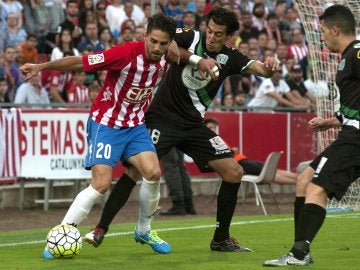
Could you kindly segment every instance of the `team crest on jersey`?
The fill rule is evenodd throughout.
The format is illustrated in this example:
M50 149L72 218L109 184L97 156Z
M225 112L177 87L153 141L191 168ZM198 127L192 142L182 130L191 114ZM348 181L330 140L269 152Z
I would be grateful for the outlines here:
M104 61L104 54L102 53L99 54L91 55L88 56L88 63L89 65L93 65L101 63L105 62Z
M227 63L229 57L227 56L229 55L222 54L218 54L216 57L216 61L221 64L224 65Z
M338 66L338 70L344 70L345 64L345 59L342 59Z
M182 72L182 80L184 84L188 89L195 90L199 90L205 87L210 82L211 78L207 73L207 78L203 79L200 74L198 67L194 66L190 64L187 64L184 68Z

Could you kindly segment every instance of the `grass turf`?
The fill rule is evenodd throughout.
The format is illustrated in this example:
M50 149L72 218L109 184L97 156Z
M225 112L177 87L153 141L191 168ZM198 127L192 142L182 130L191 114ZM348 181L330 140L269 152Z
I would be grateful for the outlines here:
M172 253L165 255L154 253L149 246L135 243L132 234L135 224L120 224L112 225L102 245L96 249L84 243L79 255L71 259L62 259L48 260L42 259L41 255L45 242L45 238L49 228L33 230L4 232L0 234L0 269L29 269L33 270L42 269L124 269L129 270L166 269L183 270L256 269L265 269L261 263L266 259L275 258L287 252L291 246L293 235L293 224L292 217L288 215L267 216L234 217L231 229L231 235L237 238L242 245L252 248L254 253L232 253L210 252L209 245L214 229L214 218L198 218L153 222L153 228L157 230L160 237L170 243L173 249ZM341 270L360 269L360 241L359 229L360 213L356 212L328 214L322 229L311 246L315 263L308 267L312 269L337 269ZM90 227L80 227L79 229L83 235L89 231Z

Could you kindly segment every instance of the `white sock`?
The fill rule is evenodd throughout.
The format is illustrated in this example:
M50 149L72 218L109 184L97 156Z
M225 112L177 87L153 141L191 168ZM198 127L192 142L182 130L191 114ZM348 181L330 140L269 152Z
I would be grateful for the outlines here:
M160 181L152 182L148 181L143 177L139 195L139 216L137 230L140 234L144 234L151 229L151 222L155 213L157 209L160 198Z
M83 190L78 194L68 210L61 224L70 224L79 225L80 222L85 219L93 206L97 199L101 198L104 195L95 190L90 184L86 189Z

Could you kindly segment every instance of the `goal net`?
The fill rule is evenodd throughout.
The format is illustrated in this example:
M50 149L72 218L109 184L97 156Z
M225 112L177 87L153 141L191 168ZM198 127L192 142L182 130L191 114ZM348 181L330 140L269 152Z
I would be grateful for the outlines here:
M304 28L309 48L309 76L312 77L316 87L317 95L317 116L324 118L334 117L334 112L338 109L339 103L339 96L337 87L335 83L335 77L338 64L341 56L339 54L331 53L324 45L321 41L321 35L319 19L319 15L328 7L333 4L342 4L348 6L354 14L357 24L357 34L360 34L360 0L334 0L330 1L318 0L295 0L298 10L300 18ZM360 209L360 178L350 186L348 191L341 201L334 199L328 202L328 209L338 211L356 209ZM329 129L329 130L318 133L318 146L320 152L331 143L337 137L338 129Z

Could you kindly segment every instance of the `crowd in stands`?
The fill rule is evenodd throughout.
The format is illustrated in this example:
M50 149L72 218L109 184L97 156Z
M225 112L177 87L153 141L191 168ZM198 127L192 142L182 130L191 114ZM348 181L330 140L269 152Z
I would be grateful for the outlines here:
M26 62L41 62L74 55L80 55L96 53L127 42L143 40L147 19L151 14L151 0L0 0L0 103L65 103L88 104L101 87L106 73L86 74L82 72L66 72L52 71L42 72L41 76L28 82L24 82L19 73L19 67ZM251 59L258 59L262 61L268 56L275 56L281 61L282 71L267 79L251 75L231 76L226 79L213 103L214 110L243 110L270 109L279 107L313 111L316 106L316 95L312 74L308 70L308 48L296 5L291 0L158 0L157 11L168 14L176 20L177 26L206 32L206 15L212 7L221 6L235 12L239 18L240 29L229 42L228 46L236 48Z

